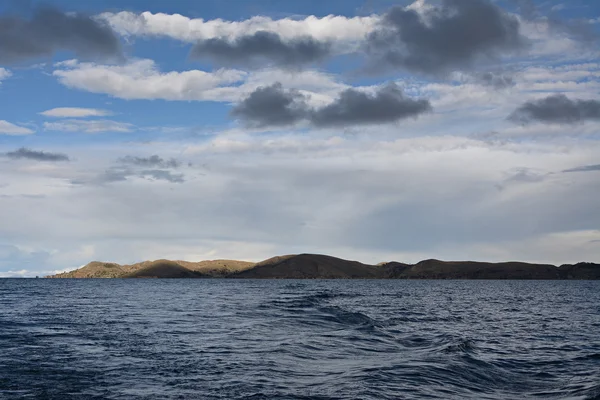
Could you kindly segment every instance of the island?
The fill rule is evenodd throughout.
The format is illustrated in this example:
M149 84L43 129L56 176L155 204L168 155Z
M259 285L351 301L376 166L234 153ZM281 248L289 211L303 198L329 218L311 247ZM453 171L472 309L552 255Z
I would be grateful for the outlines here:
M148 261L125 265L95 261L75 270L45 277L49 278L217 278L240 279L494 279L543 280L593 280L600 279L600 264L585 262L557 266L549 264L537 264L513 261L497 263L470 261L443 261L434 259L424 260L412 265L394 261L371 265L325 255L312 254L277 256L257 263L233 260L210 260L197 262L165 260Z

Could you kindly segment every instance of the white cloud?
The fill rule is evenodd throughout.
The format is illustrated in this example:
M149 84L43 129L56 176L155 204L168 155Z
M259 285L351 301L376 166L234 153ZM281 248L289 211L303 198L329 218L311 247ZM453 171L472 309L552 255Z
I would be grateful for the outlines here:
M248 73L236 70L222 69L212 72L208 72L197 70L160 72L153 60L144 59L135 61L123 66L119 66L72 62L60 64L53 74L66 86L96 93L101 93L124 99L160 99L178 101L196 100L201 101L218 101L235 102L260 86L280 82L286 87L302 90L313 95L313 101L326 101L339 90L347 86L337 81L334 75L316 71L293 72L275 69L268 69Z
M144 59L134 61L123 66L105 65L90 63L72 63L54 71L53 75L57 77L61 83L69 87L89 91L95 93L101 93L124 99L154 99L177 100L211 100L206 92L225 84L232 84L240 81L245 77L246 73L237 70L221 69L214 72L208 72L197 70L191 70L180 72L160 72L152 60Z
M276 20L263 16L257 16L241 21L228 21L220 19L210 20L205 20L201 18L194 19L178 14L171 14L144 12L140 14L125 11L117 13L103 13L97 17L107 21L111 27L121 34L127 36L164 36L187 42L191 42L201 39L220 37L233 38L263 30L276 32L286 39L308 35L320 40L353 41L363 40L365 34L371 31L379 16L356 17L349 18L344 16L329 15L320 18L313 15L300 19L285 18Z
M13 74L9 70L4 68L0 68L0 81L1 81L11 76Z
M66 118L75 118L96 117L100 117L113 115L113 113L107 110L99 109L88 108L70 107L62 107L58 108L55 108L39 113L47 117Z
M91 133L114 132L131 132L136 128L133 124L109 120L76 120L68 119L66 120L62 120L55 122L45 122L43 125L44 129L50 131L75 132Z
M34 132L33 130L25 127L16 125L4 120L0 120L0 134L11 135L24 135L33 134Z
M6 271L0 271L0 278L19 278L33 276L33 272L27 271L29 270L21 269L23 270L13 271L12 270Z
M521 79L524 81L534 82L547 81L553 82L572 81L577 81L587 79L600 79L600 64L596 63L586 63L582 64L572 64L554 67L552 66L536 66L528 67L519 74Z

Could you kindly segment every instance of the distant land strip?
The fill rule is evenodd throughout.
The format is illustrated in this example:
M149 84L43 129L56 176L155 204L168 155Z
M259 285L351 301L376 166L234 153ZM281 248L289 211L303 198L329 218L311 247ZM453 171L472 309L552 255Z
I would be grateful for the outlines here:
M75 270L45 277L49 278L226 278L249 279L508 279L531 280L593 280L600 279L600 264L585 262L557 266L548 264L537 264L511 261L498 263L467 261L442 261L434 259L425 260L414 264L407 264L394 261L371 265L325 255L311 254L299 254L274 257L258 263L232 260L213 260L196 262L163 260L148 261L127 265L95 261Z

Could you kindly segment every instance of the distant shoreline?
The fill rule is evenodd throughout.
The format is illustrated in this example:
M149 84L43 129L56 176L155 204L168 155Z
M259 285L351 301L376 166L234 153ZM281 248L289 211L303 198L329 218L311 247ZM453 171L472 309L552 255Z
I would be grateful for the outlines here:
M299 254L274 257L258 263L233 260L211 260L196 262L164 260L148 261L127 265L94 261L79 269L45 277L53 279L78 278L206 278L269 279L424 279L521 280L600 280L600 264L584 262L560 265L527 263L514 261L497 263L466 261L444 261L432 259L413 264L407 264L394 261L371 265L325 255L311 254Z

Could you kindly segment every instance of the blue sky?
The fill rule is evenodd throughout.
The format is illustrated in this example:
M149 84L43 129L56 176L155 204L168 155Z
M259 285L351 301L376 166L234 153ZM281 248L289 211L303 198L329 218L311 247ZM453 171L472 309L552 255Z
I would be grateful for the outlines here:
M425 258L499 260L514 259L556 263L600 260L600 159L600 65L599 60L600 4L586 1L399 1L385 0L351 1L62 1L0 2L0 219L0 276L29 276L76 268L92 260L130 263L146 259L169 258L194 260L224 258L259 260L281 253L318 252L369 262L392 260L415 262Z

